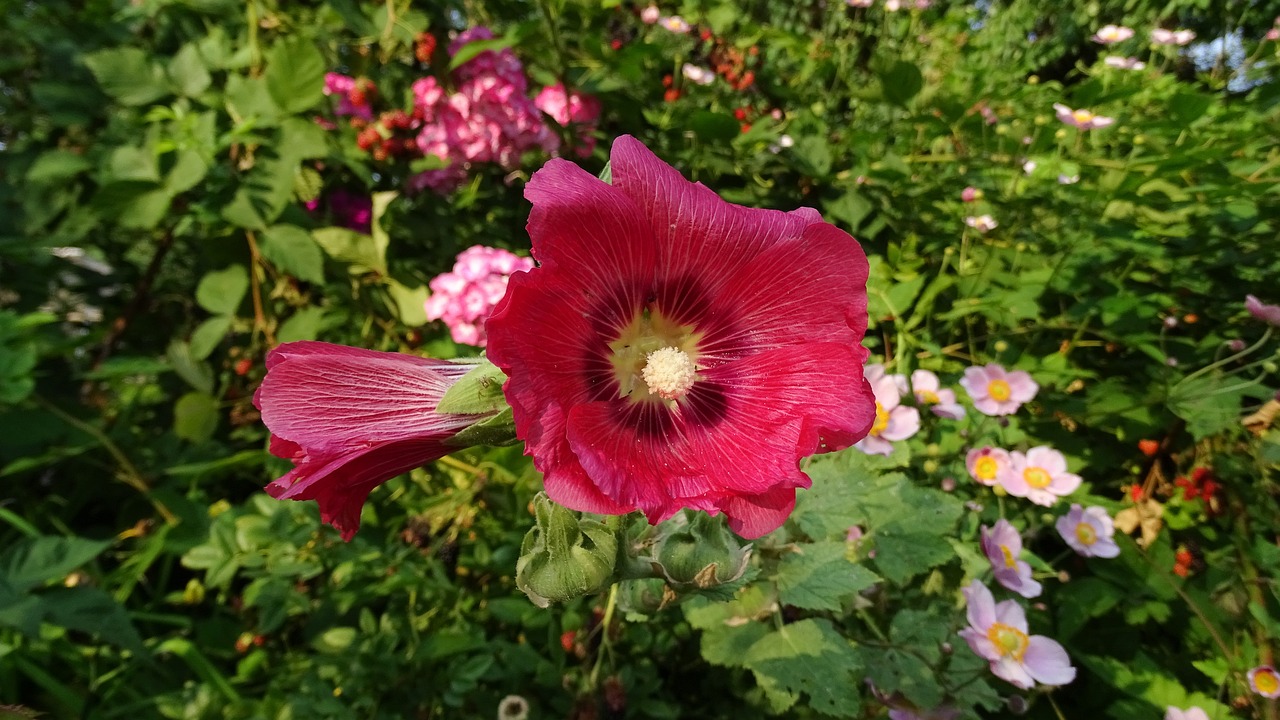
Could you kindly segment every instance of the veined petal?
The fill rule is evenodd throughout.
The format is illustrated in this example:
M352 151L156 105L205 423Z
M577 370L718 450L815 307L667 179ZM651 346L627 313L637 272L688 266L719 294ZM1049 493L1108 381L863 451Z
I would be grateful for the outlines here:
M780 527L790 515L795 505L795 490L791 488L776 488L759 495L744 495L730 496L720 502L720 509L725 513L730 528L743 538L752 539L760 537Z
M1061 645L1052 639L1042 636L1031 636L1024 658L1024 663L1029 674L1039 683L1052 686L1064 685L1074 680L1076 675L1076 669L1071 666L1069 657Z

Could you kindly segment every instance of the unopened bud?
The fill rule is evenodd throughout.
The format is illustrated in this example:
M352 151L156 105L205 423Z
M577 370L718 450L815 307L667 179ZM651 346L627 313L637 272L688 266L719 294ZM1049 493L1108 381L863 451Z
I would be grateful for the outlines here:
M751 544L745 544L729 530L723 516L712 517L702 512L681 513L667 522L674 524L673 531L661 540L656 555L656 563L667 580L674 585L692 585L700 590L733 581L745 571L751 548Z
M516 569L516 584L538 607L546 607L552 602L560 602L599 591L612 582L617 556L617 540L612 530L599 521L582 517L579 513L555 504L542 492L533 499L537 524L525 535Z

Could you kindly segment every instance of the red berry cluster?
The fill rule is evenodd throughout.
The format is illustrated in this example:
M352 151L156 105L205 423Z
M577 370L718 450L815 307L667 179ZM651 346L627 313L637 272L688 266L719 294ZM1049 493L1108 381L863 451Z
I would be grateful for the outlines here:
M736 90L743 91L755 83L755 71L747 68L749 58L758 58L758 48L752 45L745 53L738 48L725 42L721 39L712 37L710 31L703 30L702 39L712 45L708 55L712 69Z
M1195 554L1188 549L1184 547L1178 550L1175 554L1175 563L1173 568L1173 572L1180 577L1187 577L1197 564L1197 560Z
M1203 500L1207 506L1211 507L1215 498L1221 487L1211 469L1204 467L1198 467L1193 469L1190 477L1180 476L1175 480L1175 485L1182 488L1184 499L1190 501L1198 498Z
M428 32L423 32L418 35L416 39L414 53L418 62L424 64L430 64L433 55L437 47L437 41L434 35Z
M410 114L399 108L381 113L373 122L367 122L359 118L351 118L352 126L360 130L357 136L357 145L360 149L371 153L374 159L381 162L393 158L409 157L418 154L418 147L416 143L416 129L422 119L420 111L416 109Z

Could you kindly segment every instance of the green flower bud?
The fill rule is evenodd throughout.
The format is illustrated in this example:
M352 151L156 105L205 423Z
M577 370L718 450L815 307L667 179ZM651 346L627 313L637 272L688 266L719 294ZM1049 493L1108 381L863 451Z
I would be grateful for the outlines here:
M581 517L580 513L556 505L542 492L534 498L536 524L524 538L516 569L516 584L538 607L546 607L552 602L560 602L600 591L612 582L618 553L618 544L614 531L597 520Z
M723 516L712 517L702 512L691 512L672 517L673 530L662 539L657 551L655 563L672 586L691 586L700 590L735 581L745 572L751 549L750 543L744 545L728 528Z
M644 614L656 613L674 601L676 597L665 581L659 578L642 578L622 581L619 585L617 600L619 609L625 612Z

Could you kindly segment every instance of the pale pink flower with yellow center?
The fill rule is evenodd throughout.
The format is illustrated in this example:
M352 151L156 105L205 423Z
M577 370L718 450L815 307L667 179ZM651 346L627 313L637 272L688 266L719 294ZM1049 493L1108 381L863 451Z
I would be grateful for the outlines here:
M1001 486L1012 496L1026 498L1037 505L1050 506L1060 497L1074 492L1082 483L1080 476L1068 472L1065 457L1059 452L1046 446L1037 446L1024 453L1016 451L1010 453L1010 462L998 478Z
M1112 24L1108 24L1097 31L1091 39L1099 44L1109 45L1124 41L1133 37L1135 33L1131 28Z
M918 369L911 374L911 389L918 403L929 407L930 411L936 416L954 420L962 419L966 413L964 407L958 403L954 390L940 387L940 381L937 375L930 371L922 369Z
M1062 646L1050 638L1029 634L1025 611L1013 599L995 603L991 592L975 579L963 592L967 602L967 618L970 626L959 633L978 656L988 661L992 673L1021 689L1030 689L1038 684L1052 686L1064 685L1074 680L1076 671Z
M715 80L716 74L709 69L689 63L685 63L682 67L682 73L685 78L699 85L709 85Z
M978 411L990 416L997 416L1013 414L1025 403L1033 399L1038 391L1038 386L1026 371L1007 372L1002 366L993 363L985 366L975 366L966 369L960 383L968 393Z
M973 479L983 485L992 486L997 484L1000 473L1009 465L1010 459L1009 453L1003 449L987 446L988 447L970 449L966 457L966 464L968 471Z
M691 29L689 24L681 17L676 15L659 18L658 24L669 31L674 33L683 34L688 33Z
M1184 29L1173 31L1161 28L1156 28L1151 31L1151 39L1154 45L1166 45L1185 46L1195 39L1196 35L1194 31L1188 29Z
M1163 720L1210 720L1209 716L1202 708L1195 706L1185 709L1185 710L1168 706Z
M1247 675L1248 681L1252 690L1258 694L1270 699L1280 698L1280 675L1271 665L1263 665L1251 669Z
M1055 526L1063 539L1077 554L1088 557L1113 558L1119 555L1120 549L1113 539L1114 533L1113 521L1102 507L1092 506L1086 509L1077 504L1073 504L1068 513L1057 520Z
M998 223L991 215L986 214L979 216L969 216L964 219L966 225L975 229L981 233L985 233L998 227Z
M1061 103L1057 103L1053 105L1057 115L1057 119L1064 123L1082 130L1090 130L1109 126L1114 123L1114 118L1098 115L1087 109L1073 109Z
M1135 70L1140 70L1145 68L1146 64L1134 57L1108 56L1103 60L1106 66L1120 69Z
M855 444L856 448L867 454L891 455L893 448L892 442L908 439L920 430L920 417L918 409L900 404L905 380L901 375L887 375L882 364L868 364L864 371L864 377L871 385L875 398L875 420L867 436Z
M1030 566L1027 562L1019 560L1022 549L1021 537L1015 528L1006 519L1000 519L991 527L981 526L981 549L991 564L995 579L1004 587L1026 598L1034 598L1041 594L1042 585L1033 579Z

